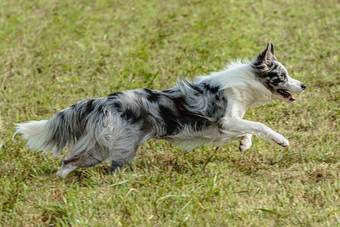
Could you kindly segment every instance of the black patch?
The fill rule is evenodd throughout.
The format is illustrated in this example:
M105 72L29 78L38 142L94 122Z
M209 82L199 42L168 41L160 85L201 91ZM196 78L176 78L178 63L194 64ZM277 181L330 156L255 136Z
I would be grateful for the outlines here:
M202 89L197 86L193 85L193 84L188 82L187 84L193 89L195 90L200 94L203 92ZM194 95L199 95L197 93Z
M83 102L82 105L86 105L83 111L77 114L79 114L79 121L82 121L82 119L86 119L86 118L94 109L94 104L95 100L93 99L88 99L90 100L86 100L84 104Z
M113 107L119 112L123 111L122 110L122 105L120 103L116 102L113 104Z
M94 110L94 106L93 105L95 100L94 99L90 99L90 101L89 99L86 105L85 112L84 110L84 115L88 115L90 113Z
M75 108L76 106L76 104L74 104L69 107L71 108Z
M278 65L276 63L272 69L273 71L277 69Z
M164 136L171 135L178 133L180 126L176 120L176 117L172 110L167 107L161 105L160 107L159 105L159 113L163 120L165 125L166 131L166 135Z
M97 111L100 113L104 112L103 111L103 104L101 104L100 106L99 104Z
M159 101L160 97L160 94L153 91L145 88L144 91L148 94L147 97L148 101L152 102L156 102Z
M110 99L114 99L121 95L123 93L121 92L114 92L116 93L109 94L107 97Z
M132 110L128 109L126 109L121 115L122 118L128 121L133 124L140 122L140 116L136 115Z
M278 77L278 74L274 72L270 72L266 74L264 74L264 77L270 77L271 78Z
M271 47L271 52L274 56L274 47L273 43L270 43Z
M146 88L142 89L147 93L149 94L153 94L154 92L151 90Z
M281 81L282 83L282 80L278 78L275 79L271 82L273 82L273 86L274 84L275 86L279 84Z
M178 109L184 109L185 101L183 97L179 97L177 98L173 98L171 99L174 103Z
M204 88L208 91L212 93L215 93L219 91L220 87L219 86L215 86L208 84L204 83Z

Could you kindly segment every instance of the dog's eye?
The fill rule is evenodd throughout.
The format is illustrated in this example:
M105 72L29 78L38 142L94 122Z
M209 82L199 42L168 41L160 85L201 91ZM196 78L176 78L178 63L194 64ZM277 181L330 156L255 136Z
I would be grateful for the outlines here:
M285 79L285 77L286 77L284 73L281 73L280 77L282 78L280 79Z

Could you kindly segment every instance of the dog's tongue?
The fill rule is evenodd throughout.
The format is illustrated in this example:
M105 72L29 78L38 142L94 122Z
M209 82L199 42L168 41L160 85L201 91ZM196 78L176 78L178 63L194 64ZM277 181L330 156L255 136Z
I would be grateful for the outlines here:
M284 98L289 100L290 101L295 101L295 99L289 92L282 90L281 89L281 94Z
M290 94L288 98L289 100L290 101L295 101L295 98L291 95Z
M288 101L294 102L295 100L295 99L290 93L289 96L286 98L290 100Z

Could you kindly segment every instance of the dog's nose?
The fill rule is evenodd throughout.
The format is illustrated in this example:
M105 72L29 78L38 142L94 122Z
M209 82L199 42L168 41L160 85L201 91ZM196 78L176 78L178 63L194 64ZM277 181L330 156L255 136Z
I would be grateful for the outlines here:
M301 87L303 90L306 88L306 85L303 83L302 82Z

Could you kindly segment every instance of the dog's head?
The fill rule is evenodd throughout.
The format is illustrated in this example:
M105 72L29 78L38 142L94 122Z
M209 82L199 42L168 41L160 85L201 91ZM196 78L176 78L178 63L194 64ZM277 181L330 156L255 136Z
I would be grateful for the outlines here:
M255 71L255 73L259 79L265 86L268 89L272 92L274 98L282 99L288 102L292 102L296 100L291 93L299 93L303 92L306 87L307 86L303 83L290 77L287 70L285 68L276 58L274 54L274 44L268 44L265 50L252 61L252 66Z

